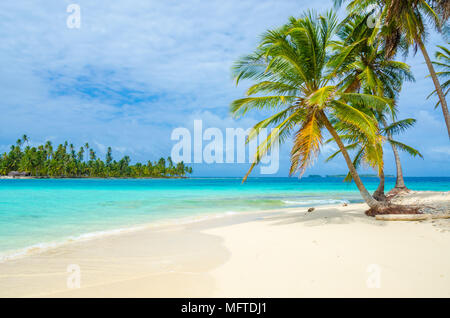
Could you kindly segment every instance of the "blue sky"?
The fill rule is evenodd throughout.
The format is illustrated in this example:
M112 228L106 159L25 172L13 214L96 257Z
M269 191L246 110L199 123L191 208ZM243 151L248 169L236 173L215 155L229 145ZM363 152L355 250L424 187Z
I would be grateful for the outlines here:
M170 140L171 131L176 127L191 127L194 119L202 119L204 127L238 127L247 128L262 118L256 113L237 121L229 117L228 108L231 101L242 96L245 86L235 87L230 75L230 67L235 59L252 51L257 43L259 35L269 28L281 25L292 15L297 16L307 9L327 10L333 1L272 0L182 1L88 1L35 0L31 1L3 1L0 5L0 56L2 75L0 79L0 113L0 153L5 151L25 132L34 144L50 140L57 144L67 139L78 146L88 141L101 156L108 145L112 146L115 158L128 154L136 161L155 160L161 156L168 156L174 142ZM407 57L417 81L404 86L399 102L400 118L413 117L418 120L418 124L399 140L416 147L423 153L425 159L411 159L402 154L405 176L450 176L450 147L441 111L433 109L436 100L426 100L427 95L434 89L419 51L415 57ZM194 176L242 176L248 165L227 164L214 165L194 164ZM307 174L331 174L346 173L345 163L340 158L325 164L323 159L334 150L329 145ZM67 7L71 2L81 6L81 29L70 29L66 27ZM289 163L289 142L281 150L281 164L278 176L287 176ZM427 45L432 55L435 44L445 43L439 35L431 33ZM386 147L386 173L394 174L394 165L391 151Z

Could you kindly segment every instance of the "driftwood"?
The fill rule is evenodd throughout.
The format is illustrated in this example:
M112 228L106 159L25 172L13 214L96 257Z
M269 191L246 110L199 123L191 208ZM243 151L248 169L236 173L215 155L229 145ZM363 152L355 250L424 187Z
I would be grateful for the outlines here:
M395 215L399 214L402 215L421 214L419 210L421 208L417 206L415 206L399 205L386 203L386 205L379 208L371 208L364 213L368 216L369 216L373 217L379 215Z
M449 219L450 217L450 213L446 214L391 214L377 215L375 216L376 220L389 221L418 221L434 219Z

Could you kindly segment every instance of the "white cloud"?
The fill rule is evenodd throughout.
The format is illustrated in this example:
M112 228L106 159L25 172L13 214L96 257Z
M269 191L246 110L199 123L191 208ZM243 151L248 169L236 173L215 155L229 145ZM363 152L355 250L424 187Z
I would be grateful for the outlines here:
M431 151L438 154L442 154L450 156L450 147L448 146L442 146L440 147L435 147L431 148ZM447 158L449 158L448 156Z
M6 151L9 145L25 132L34 140L45 140L47 136L54 136L53 142L62 142L66 139L78 146L86 141L112 147L117 156L127 154L138 161L170 154L170 132L175 127L189 125L196 116L200 116L208 125L216 127L249 127L261 117L256 114L236 122L229 117L228 108L230 101L243 95L244 86L236 88L230 77L230 68L233 61L254 48L260 34L268 28L282 25L290 15L298 15L306 9L313 8L323 11L331 7L332 1L311 2L296 0L275 1L271 0L233 0L137 1L77 0L81 8L81 29L68 29L66 25L68 0L30 1L1 1L0 6L2 16L0 31L1 40L0 59L3 65L0 80L0 92L2 99L0 106L0 149ZM406 87L400 103L403 117L414 115L420 122L407 138L411 143L421 146L433 141L435 147L439 147L449 142L442 136L442 121L437 111L431 114L433 101L424 100L432 85L425 77L422 68L415 78L421 79L419 92L416 85ZM423 62L419 56L413 59L415 65ZM289 150L286 144L282 153L287 158ZM288 159L281 171L287 172ZM327 168L318 162L317 169ZM450 172L446 167L438 171ZM413 171L421 171L416 165Z

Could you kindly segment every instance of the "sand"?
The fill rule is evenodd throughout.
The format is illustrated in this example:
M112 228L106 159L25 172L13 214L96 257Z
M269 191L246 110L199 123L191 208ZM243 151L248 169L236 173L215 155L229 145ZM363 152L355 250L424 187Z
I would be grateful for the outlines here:
M309 214L306 207L277 211L246 213L187 224L152 228L81 242L76 242L0 264L0 297L450 297L450 220L431 220L419 222L391 222L379 221L364 215L366 204L351 204L347 206L335 205L318 207ZM414 192L397 199L404 203L422 202L433 205L449 212L450 192Z

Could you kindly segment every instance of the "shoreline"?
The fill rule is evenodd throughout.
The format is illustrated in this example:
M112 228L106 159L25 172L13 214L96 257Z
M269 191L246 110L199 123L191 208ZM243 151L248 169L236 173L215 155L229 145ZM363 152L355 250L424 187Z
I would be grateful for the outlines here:
M239 212L228 217L219 217L179 224L137 230L66 244L34 254L0 263L0 286L0 297L227 297L331 297L340 296L363 297L425 296L450 297L450 255L441 252L450 248L450 220L414 222L382 222L364 215L365 204L334 205L317 206L314 212L308 213L306 207L250 212ZM416 201L449 203L450 192L420 191L399 198L404 203ZM383 285L390 288L371 289L365 286L369 264L379 264L383 273ZM67 267L74 263L81 269L82 281L80 289L69 289L66 284L68 276Z
M299 209L318 208L337 208L344 206L364 205L367 210L369 208L363 203L351 203L346 200L337 200L330 199L329 201L337 201L331 203L323 204L321 199L316 202L311 202L311 206L293 207L286 206L274 209L247 211L227 211L201 214L197 215L163 219L121 227L106 229L83 233L75 236L68 236L57 240L42 242L37 242L31 245L20 248L3 251L0 251L0 264L13 260L28 257L70 244L100 239L132 232L163 229L208 221L215 219L228 218L235 216L240 216L245 217L247 216L276 213L286 213L298 211ZM416 203L427 205L428 207L433 206L433 201L441 195L448 195L450 192L428 191L411 191L418 198L413 202L403 199L404 194L397 197L393 202L400 204ZM420 199L423 193L426 197L425 201ZM432 200L427 199L429 193L433 197ZM450 202L447 208L450 213ZM437 209L442 211L441 206ZM436 213L434 210L429 212Z
M178 177L180 176L174 177L61 177L39 176L0 176L0 180L5 179L5 180L14 179L78 179L76 180L83 179L98 179L102 180L103 179L107 180L120 179L187 179L191 177Z
M38 242L29 246L17 249L0 252L0 264L11 261L23 258L30 257L44 253L53 249L61 248L67 245L80 243L130 233L142 231L161 230L169 229L194 223L199 223L211 220L230 217L237 214L244 217L262 213L275 213L280 210L259 210L257 211L229 212L215 213L177 218L171 218L124 227L88 232L75 236L69 236L59 240L44 242ZM284 208L287 209L296 209L294 208Z
M200 224L213 220L230 218L245 219L258 217L262 215L296 211L299 209L307 209L307 207L286 207L274 209L249 211L240 211L242 212L232 211L220 212L175 218L170 218L129 226L83 233L76 236L70 236L57 240L45 242L40 242L21 248L0 252L0 264L10 261L28 257L32 257L58 248L62 248L67 245L74 244L96 240L100 240L104 238L142 231L161 230L168 230L192 224ZM315 207L328 207L333 208L343 204L353 204L351 203L335 203L331 204L322 204ZM356 205L361 203L352 203Z

